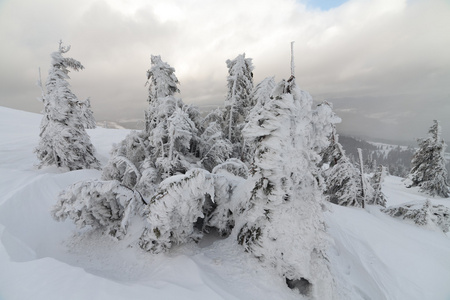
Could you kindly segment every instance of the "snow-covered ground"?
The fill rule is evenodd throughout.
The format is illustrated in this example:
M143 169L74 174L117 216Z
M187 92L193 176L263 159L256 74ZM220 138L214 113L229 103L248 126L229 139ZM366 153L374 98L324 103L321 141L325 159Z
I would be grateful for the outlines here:
M286 284L271 271L261 267L253 257L242 251L235 241L210 236L198 245L192 244L176 247L166 254L153 255L88 230L80 231L69 221L61 223L53 220L49 212L56 201L56 195L68 185L81 180L100 177L100 171L92 170L64 172L55 168L35 169L37 161L33 151L38 142L40 115L0 107L0 300L27 299L41 300L84 299L303 299L298 293L287 288ZM336 282L336 299L450 299L450 235L415 226L387 216L376 207L361 209L340 207L330 204L330 211L325 213L330 239L329 260ZM88 131L102 164L107 161L111 145L123 139L129 131L123 130L98 128ZM406 189L398 177L387 177L384 186L384 192L388 198L388 206L427 198L416 189ZM450 206L450 199L432 199L433 203Z

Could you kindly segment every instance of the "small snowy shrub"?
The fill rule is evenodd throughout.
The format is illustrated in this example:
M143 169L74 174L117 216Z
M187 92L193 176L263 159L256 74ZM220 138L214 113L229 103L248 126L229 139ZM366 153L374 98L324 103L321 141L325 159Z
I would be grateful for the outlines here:
M95 229L99 229L119 239L123 238L127 231L131 216L142 210L143 200L139 193L124 186L117 181L105 181L92 180L75 183L59 194L57 203L52 210L52 216L59 221L63 221L68 218L73 220L79 229L87 226L91 226Z
M381 210L392 217L401 218L405 220L412 220L416 224L421 226L425 226L429 228L437 227L444 232L448 232L450 228L450 209L442 205L433 205L430 200L427 199L426 201L415 201L396 206L392 206L388 208Z
M155 253L163 252L173 246L171 245L185 243L191 240L197 241L202 235L201 231L194 227L197 221L204 218L203 207L208 196L214 201L214 180L212 176L208 171L201 169L193 169L182 175L172 176L162 182L155 196L151 199L149 204L145 211L146 218L148 223L140 238L139 245L145 250Z

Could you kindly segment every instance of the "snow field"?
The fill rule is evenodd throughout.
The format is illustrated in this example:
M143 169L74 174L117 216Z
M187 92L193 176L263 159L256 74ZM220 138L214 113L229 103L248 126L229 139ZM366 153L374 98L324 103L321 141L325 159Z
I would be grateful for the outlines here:
M33 152L38 142L40 115L0 107L0 300L31 299L41 300L83 299L303 299L300 295L286 287L285 282L270 270L262 267L232 239L220 239L212 235L198 245L190 244L174 247L169 253L154 255L145 252L125 240L118 242L97 232L77 229L70 221L57 222L52 219L49 211L56 202L56 195L63 189L80 180L99 178L101 173L95 169L67 172L51 167L40 169L34 167L38 162ZM325 215L330 242L329 257L331 269L337 285L336 299L450 299L450 243L449 234L429 230L394 219L380 212L378 207L372 206L365 210L331 205ZM406 189L399 178L391 176L386 178L383 188L390 206L428 198L415 188ZM105 165L112 144L120 142L129 131L98 128L88 132L97 151L97 158ZM450 206L449 199L431 198L432 203ZM134 232L140 233L137 225L131 228L130 241Z

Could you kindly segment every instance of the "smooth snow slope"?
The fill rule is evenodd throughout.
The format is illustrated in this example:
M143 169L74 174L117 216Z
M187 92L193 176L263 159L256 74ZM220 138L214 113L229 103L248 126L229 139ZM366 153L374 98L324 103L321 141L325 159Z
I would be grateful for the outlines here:
M212 237L211 243L193 244L176 247L169 254L152 255L88 230L80 231L69 221L60 223L53 220L49 212L59 192L76 181L100 177L100 171L86 170L67 172L51 167L38 170L34 166L37 162L33 150L38 142L40 115L0 107L0 300L27 299L57 300L64 299L304 299L299 294L287 288L284 282L269 270L263 269L254 258L247 254L231 239L217 240ZM336 299L450 299L450 241L447 235L400 222L381 213L376 206L364 210L330 205L331 209L325 216L329 227L330 239L329 259L336 281ZM123 139L129 131L98 128L88 131L102 163L107 161L111 145ZM404 188L399 178L388 177L384 186L390 205L426 198L416 190ZM436 203L448 205L450 200L432 199Z

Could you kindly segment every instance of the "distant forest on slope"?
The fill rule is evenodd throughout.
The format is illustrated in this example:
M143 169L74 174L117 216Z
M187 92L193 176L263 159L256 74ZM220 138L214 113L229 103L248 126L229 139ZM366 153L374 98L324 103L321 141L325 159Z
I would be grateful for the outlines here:
M369 173L374 171L377 165L382 165L387 167L390 175L402 177L406 177L411 169L411 159L416 149L411 146L405 146L379 143L369 142L359 138L344 135L340 135L339 140L347 154L354 164L358 164L358 155L357 148L361 148L363 151L363 155L365 171ZM446 166L449 174L450 174L450 162Z

